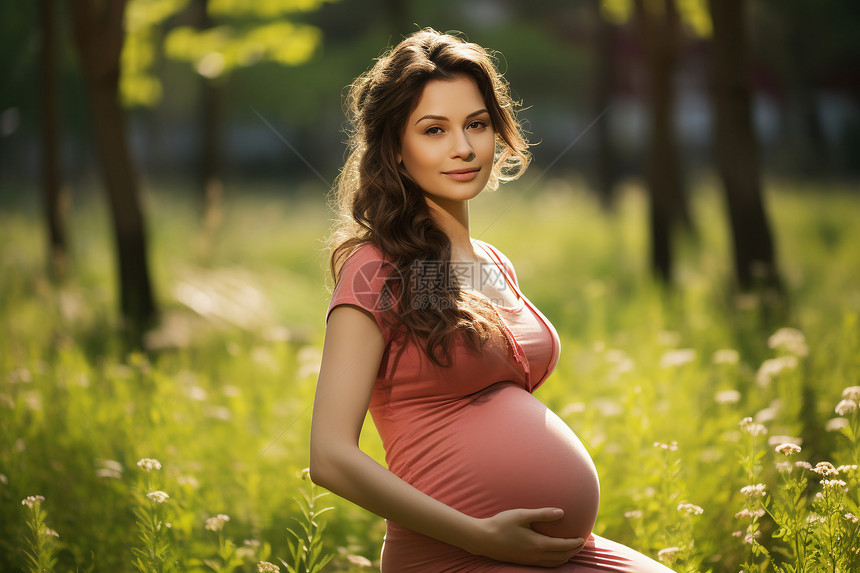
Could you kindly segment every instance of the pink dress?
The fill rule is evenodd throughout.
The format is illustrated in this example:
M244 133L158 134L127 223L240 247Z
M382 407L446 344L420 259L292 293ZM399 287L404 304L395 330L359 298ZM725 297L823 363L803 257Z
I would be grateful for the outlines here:
M512 508L561 507L566 513L559 522L537 523L532 528L551 536L587 538L586 547L566 564L553 570L567 572L666 572L670 570L634 550L592 534L599 504L599 485L595 467L582 443L568 426L531 393L544 382L557 364L560 347L556 329L519 290L512 263L488 243L476 241L496 262L492 267L482 266L481 272L498 272L518 297L517 307L493 306L506 326L506 336L491 340L478 352L461 343L454 343L451 367L439 367L428 360L422 350L391 326L387 309L398 303L395 289L389 289L389 279L396 270L373 245L362 245L345 263L327 312L344 303L367 309L377 321L386 343L369 408L385 449L387 466L394 474L430 496L469 515L481 518ZM548 569L509 564L478 556L388 521L382 557L382 573L502 572L537 571Z

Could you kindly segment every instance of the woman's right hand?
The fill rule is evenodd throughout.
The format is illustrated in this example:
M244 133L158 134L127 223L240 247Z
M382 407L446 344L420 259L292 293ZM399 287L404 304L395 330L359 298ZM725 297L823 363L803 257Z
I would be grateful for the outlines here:
M583 548L585 541L581 538L559 538L543 535L531 529L531 523L556 521L563 517L563 510L555 508L542 508L540 509L515 509L503 511L489 518L478 519L474 537L467 548L470 552L499 561L531 566L556 567L565 563Z

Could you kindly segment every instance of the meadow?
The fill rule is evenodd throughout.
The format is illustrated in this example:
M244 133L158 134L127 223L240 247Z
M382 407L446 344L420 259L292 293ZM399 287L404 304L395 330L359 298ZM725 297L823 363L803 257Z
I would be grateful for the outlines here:
M193 204L169 183L153 185L147 197L153 275L162 309L161 327L147 337L147 351L128 351L117 334L116 301L108 223L100 195L77 197L71 213L71 275L57 284L46 276L44 236L33 188L0 207L0 571L315 571L327 555L334 556L322 571L372 571L377 564L385 523L371 514L312 486L302 471L307 465L311 406L324 333L327 267L323 241L331 219L322 190L229 186L220 227L212 237L202 237ZM472 202L472 234L499 247L514 262L523 291L553 321L562 339L562 357L554 374L536 394L574 429L592 454L601 479L601 507L595 532L628 544L682 571L858 571L860 422L860 197L846 187L770 181L766 191L788 303L775 312L769 299L732 289L730 250L723 205L714 183L704 178L696 187L692 204L695 230L679 237L676 285L665 290L648 274L645 195L634 183L624 186L614 211L606 214L584 189L561 180L515 182ZM362 447L382 462L382 447L369 419L362 435Z

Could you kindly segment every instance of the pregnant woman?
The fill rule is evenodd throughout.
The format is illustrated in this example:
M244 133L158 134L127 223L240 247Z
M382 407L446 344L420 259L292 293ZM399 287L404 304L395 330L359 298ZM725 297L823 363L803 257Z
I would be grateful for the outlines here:
M611 571L664 573L670 570L629 548L592 534L598 508L599 488L595 466L575 433L531 394L550 375L559 358L559 339L554 327L521 291L511 262L491 244L470 237L469 200L503 180L517 177L528 164L528 153L507 87L481 46L425 29L403 40L351 86L348 98L352 127L350 153L338 183L338 222L332 237L331 267L336 283L328 310L326 337L313 414L310 469L313 481L388 520L381 561L383 573L518 572L549 566L565 572ZM382 466L358 449L359 434L368 407L382 439L388 468Z

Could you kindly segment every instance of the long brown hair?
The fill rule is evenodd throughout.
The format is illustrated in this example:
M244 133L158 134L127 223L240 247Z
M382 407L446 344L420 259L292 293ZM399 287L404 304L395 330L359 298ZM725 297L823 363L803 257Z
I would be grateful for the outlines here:
M516 179L529 163L528 146L514 112L518 104L511 97L507 83L497 71L490 55L480 46L452 35L425 29L410 35L378 59L374 66L350 86L346 101L350 123L349 154L337 183L335 205L337 220L329 241L332 250L330 260L332 274L336 283L343 263L360 245L372 243L397 270L399 302L390 312L393 324L404 327L407 334L422 342L428 358L440 366L449 363L449 351L453 336L460 333L472 348L479 349L499 325L499 317L477 303L476 297L460 289L455 277L448 273L451 251L451 241L432 218L422 191L396 159L401 147L401 136L408 117L416 107L425 85L432 80L448 80L464 74L475 81L485 101L496 137L494 165L487 187L495 189L500 181ZM433 277L428 286L428 276L415 280L424 263L446 271Z

